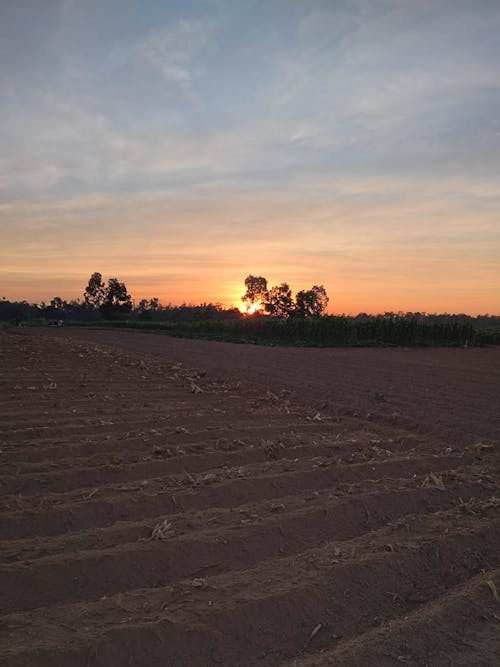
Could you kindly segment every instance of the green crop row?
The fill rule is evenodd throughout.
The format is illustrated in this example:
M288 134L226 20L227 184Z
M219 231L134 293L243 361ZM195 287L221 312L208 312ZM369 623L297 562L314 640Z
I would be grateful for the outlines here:
M364 321L342 316L328 316L324 317L302 319L298 318L283 319L267 317L252 317L226 321L208 320L163 323L157 322L100 322L97 327L110 326L114 328L132 328L144 331L161 331L174 336L196 338L204 338L224 341L284 345L325 346L367 346L371 345L402 346L464 346L478 344L500 344L500 331L486 330L477 331L472 325L453 323L427 323L417 319L410 319L399 317L375 317Z

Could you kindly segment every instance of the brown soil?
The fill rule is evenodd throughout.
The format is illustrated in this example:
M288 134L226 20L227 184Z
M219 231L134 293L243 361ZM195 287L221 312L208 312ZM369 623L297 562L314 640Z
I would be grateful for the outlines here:
M384 665L500 665L500 491L498 485L500 433L500 349L286 349L171 339L163 336L115 330L0 330L1 489L0 666L143 667L306 667Z

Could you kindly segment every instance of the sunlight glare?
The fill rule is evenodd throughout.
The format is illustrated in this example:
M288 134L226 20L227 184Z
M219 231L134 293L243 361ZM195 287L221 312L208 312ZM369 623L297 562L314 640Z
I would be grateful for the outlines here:
M239 310L246 315L253 315L254 313L262 311L263 306L261 302L251 303L241 301L241 306Z

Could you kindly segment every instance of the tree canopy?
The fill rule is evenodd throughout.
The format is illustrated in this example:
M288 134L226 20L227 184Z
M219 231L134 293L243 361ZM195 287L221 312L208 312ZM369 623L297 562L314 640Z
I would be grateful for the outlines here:
M245 280L246 293L242 297L242 301L247 304L252 305L263 303L267 296L267 279L261 276L257 276L249 275Z
M84 293L84 300L87 305L92 308L99 309L104 301L106 289L102 279L102 274L98 272L94 272L90 278Z
M297 317L303 318L314 317L319 317L325 314L329 298L323 285L314 285L311 289L298 291L294 300L292 296L292 292L288 284L284 282L279 285L267 288L268 281L265 277L249 275L245 280L247 290L242 299L247 306L262 304L262 312L271 316L280 318Z
M115 277L108 279L107 285L103 284L102 274L98 272L94 272L90 278L86 289L84 293L84 301L91 308L99 310L104 317L111 319L118 319L127 315L132 311L132 300L127 291L125 283L120 281Z
M283 283L278 286L273 286L267 293L264 303L265 312L272 316L284 318L290 317L294 313L295 307L290 287L287 283Z
M325 313L329 300L329 298L323 285L318 286L314 285L310 290L303 290L297 293L296 298L296 315L300 317L316 317L321 316Z

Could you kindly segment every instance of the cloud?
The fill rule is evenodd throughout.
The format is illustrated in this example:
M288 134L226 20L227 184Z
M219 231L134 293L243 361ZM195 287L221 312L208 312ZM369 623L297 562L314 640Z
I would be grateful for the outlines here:
M23 189L27 189L31 191L39 191L43 192L57 184L61 178L62 172L60 168L55 164L42 162L34 167L30 165L23 164L17 165L5 165L4 169L0 171L0 191L13 192L22 185Z
M138 47L139 52L146 62L160 72L173 93L180 92L191 98L195 98L195 78L201 74L202 68L198 60L199 55L208 42L213 29L213 23L203 22L199 20L191 20L181 19L172 26L163 31L156 31L150 34Z

